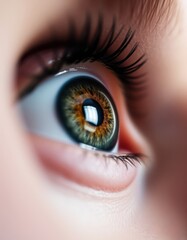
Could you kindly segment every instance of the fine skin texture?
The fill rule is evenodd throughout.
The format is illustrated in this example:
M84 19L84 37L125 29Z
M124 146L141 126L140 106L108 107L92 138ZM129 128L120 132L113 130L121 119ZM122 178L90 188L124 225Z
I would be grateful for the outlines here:
M187 239L187 210L186 206L187 196L186 182L187 178L187 140L187 111L186 107L187 99L186 91L187 87L187 70L186 66L187 52L186 44L187 40L187 5L186 0L173 0L173 4L167 1L160 10L151 8L155 14L143 14L138 6L138 1L99 1L94 2L83 0L31 0L10 0L0 2L0 50L1 54L0 63L1 68L0 75L1 82L0 93L1 98L0 107L0 204L0 239L7 240L44 239L48 240L73 239L125 239L134 240L153 239L166 240ZM148 156L145 162L145 166L138 166L136 175L131 177L129 186L121 191L109 191L94 189L87 184L82 183L82 178L77 178L65 177L55 171L51 171L49 166L45 166L39 158L37 141L41 140L26 133L21 118L17 112L15 105L17 69L18 62L25 52L40 41L48 37L49 26L53 26L62 33L67 31L68 26L66 22L69 16L83 22L83 13L91 12L93 16L93 21L97 22L98 10L105 16L106 28L113 12L118 16L117 25L124 24L137 30L135 38L141 45L140 52L145 52L148 60L145 66L148 82L148 93L145 101L139 101L135 106L145 110L147 116L141 117L129 113L123 100L121 88L112 81L107 82L114 98L118 96L116 103L120 109L122 149L128 146L129 150L140 150ZM72 152L76 153L76 147L68 146ZM44 147L51 144L46 140ZM100 68L107 75L106 69ZM133 16L131 11L134 5ZM39 151L42 155L42 146ZM81 25L76 27L81 29Z

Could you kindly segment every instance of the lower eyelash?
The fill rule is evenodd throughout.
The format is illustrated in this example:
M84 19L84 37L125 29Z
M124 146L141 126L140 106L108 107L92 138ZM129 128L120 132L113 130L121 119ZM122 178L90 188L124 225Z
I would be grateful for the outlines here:
M140 153L132 154L134 153L120 154L104 154L97 151L92 153L97 157L102 156L104 159L106 163L111 160L115 161L116 164L123 163L127 169L128 171L128 167L131 166L136 167L138 163L139 164L142 164L144 161L144 159L146 156Z
M130 154L122 155L109 155L108 158L114 160L118 165L121 162L125 165L128 170L128 166L132 166L136 167L137 163L140 164L142 163L143 159L143 155L141 154L136 154L128 153Z

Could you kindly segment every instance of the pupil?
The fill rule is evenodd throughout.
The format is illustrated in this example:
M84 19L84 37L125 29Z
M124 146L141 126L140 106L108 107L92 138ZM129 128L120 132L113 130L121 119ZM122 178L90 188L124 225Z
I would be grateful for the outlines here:
M104 120L104 114L102 108L98 102L92 99L87 99L83 102L82 107L82 109L85 120L91 125L95 127L101 126Z

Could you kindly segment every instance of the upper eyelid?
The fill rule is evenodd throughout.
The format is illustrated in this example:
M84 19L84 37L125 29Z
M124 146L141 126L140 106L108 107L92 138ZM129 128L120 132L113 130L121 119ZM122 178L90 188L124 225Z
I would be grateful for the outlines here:
M133 76L133 73L137 71L145 64L146 60L144 54L136 61L132 64L126 65L124 68L123 64L128 60L133 57L138 48L138 44L136 41L131 50L129 50L124 58L120 59L120 57L126 49L131 43L133 39L135 32L129 29L125 35L123 40L117 48L110 53L110 50L114 43L120 36L125 34L123 33L124 25L116 32L116 20L114 16L111 27L107 34L108 40L102 44L101 38L103 38L102 29L103 31L103 19L102 15L99 15L97 24L94 36L90 39L91 30L87 32L87 30L93 28L91 17L88 13L82 30L85 34L78 37L76 33L76 28L72 18L70 22L70 28L68 36L65 40L63 39L56 39L56 43L52 42L51 44L43 44L42 47L38 47L32 50L33 52L32 54L40 50L50 48L54 49L54 58L56 54L55 49L59 47L65 47L65 49L70 48L72 52L76 55L76 63L83 62L91 58L92 61L96 61L98 60L102 62L109 68L113 70L117 74L123 85L127 83L129 88L131 88L131 82L132 84L132 89L136 89L136 82L134 79L138 78L137 76ZM67 63L72 61L68 57L67 59L68 49L60 62L60 64L55 66L57 68L46 69L47 75L54 74L54 71L58 72L58 68L60 69L63 63ZM29 51L22 59L22 62L30 53ZM78 50L72 47L78 45ZM81 49L81 55L80 52L79 46ZM42 75L41 78L45 78ZM139 83L138 86L139 89Z
M66 34L61 36L61 34L57 33L55 27L50 29L50 34L51 38L46 41L42 41L42 43L33 47L22 56L20 63L26 58L34 53L51 48L65 47L66 48L74 48L75 44L82 47L90 47L86 50L93 55L92 49L89 49L93 47L97 52L97 55L103 56L107 54L107 58L112 58L110 57L116 58L121 56L124 51L131 43L134 37L135 33L131 28L132 27L128 27L128 22L126 25L127 30L125 33L125 25L119 26L117 24L117 17L113 16L111 23L106 23L111 25L108 31L104 33L103 32L105 25L104 26L105 21L103 16L100 14L98 15L98 19L94 28L92 17L88 12L85 18L84 22L86 23L82 24L81 30L78 31L74 18L69 18L68 31ZM139 42L135 42L132 48L136 47L136 50L139 46ZM114 43L119 40L118 47L114 46ZM129 51L130 57L134 52L130 53ZM111 51L111 50L112 47L116 48ZM115 52L116 56L113 56Z

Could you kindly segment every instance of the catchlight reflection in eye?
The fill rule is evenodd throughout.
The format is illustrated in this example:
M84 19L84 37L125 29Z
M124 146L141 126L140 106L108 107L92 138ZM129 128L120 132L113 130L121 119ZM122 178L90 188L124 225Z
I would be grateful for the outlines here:
M117 147L119 127L117 110L110 94L101 82L94 75L80 71L74 72L69 71L65 73L59 74L46 80L38 85L32 92L27 95L20 101L21 111L27 126L31 132L67 143L77 143L84 147L96 149L104 151L112 151Z
M102 109L101 107L95 100L91 99L86 99L83 103L83 107L82 107L85 120L91 125L93 125L93 131L95 131L95 127L100 126L103 122L104 118L104 114ZM85 124L85 129L87 125L88 124Z

